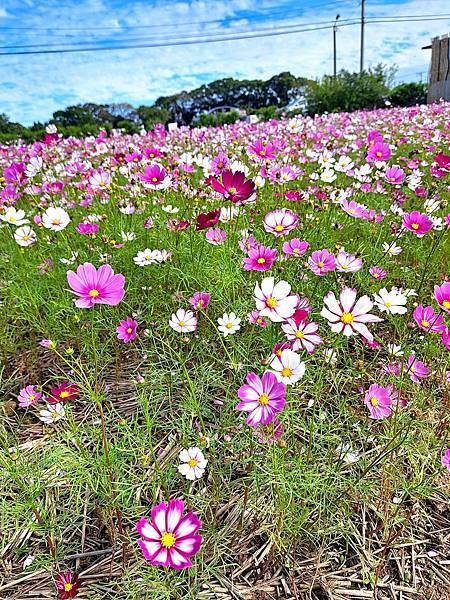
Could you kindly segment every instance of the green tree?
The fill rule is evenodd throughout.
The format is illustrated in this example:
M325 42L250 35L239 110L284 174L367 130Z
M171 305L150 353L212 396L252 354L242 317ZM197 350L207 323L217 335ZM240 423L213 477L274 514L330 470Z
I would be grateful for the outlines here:
M427 85L423 83L403 83L392 89L389 95L389 99L394 106L399 106L404 107L413 106L419 104L425 104L427 97Z

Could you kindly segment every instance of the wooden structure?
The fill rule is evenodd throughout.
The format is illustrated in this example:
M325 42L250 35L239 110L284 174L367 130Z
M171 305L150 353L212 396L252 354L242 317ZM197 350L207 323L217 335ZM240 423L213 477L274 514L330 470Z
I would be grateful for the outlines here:
M450 39L448 34L443 36L433 38L430 46L423 47L432 50L428 82L428 92L427 103L438 102L441 98L450 102Z

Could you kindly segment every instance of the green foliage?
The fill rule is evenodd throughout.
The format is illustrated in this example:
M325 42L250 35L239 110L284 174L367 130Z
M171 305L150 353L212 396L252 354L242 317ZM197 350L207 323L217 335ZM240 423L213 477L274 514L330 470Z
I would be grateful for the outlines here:
M271 105L269 106L260 108L256 110L255 109L255 114L262 120L266 121L277 117L278 115L278 107L275 105Z
M404 83L397 86L390 91L389 99L394 106L398 106L407 107L426 103L427 91L427 85L423 83L412 83Z
M382 64L361 73L353 73L343 70L338 73L336 77L326 75L321 81L307 89L307 110L310 115L332 112L350 111L383 107L389 95L389 86L394 73L392 69L387 69Z

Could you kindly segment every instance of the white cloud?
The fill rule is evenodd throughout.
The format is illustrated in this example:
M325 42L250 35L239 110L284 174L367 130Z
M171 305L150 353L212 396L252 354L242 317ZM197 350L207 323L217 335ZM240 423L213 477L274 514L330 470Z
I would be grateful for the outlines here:
M150 103L160 96L195 87L207 81L226 76L245 78L267 78L286 69L299 76L318 77L332 70L332 30L313 32L198 45L88 53L2 57L0 64L0 112L6 112L11 118L28 124L36 120L47 120L52 112L67 105L82 102L113 102ZM51 19L42 21L45 12L41 2L31 16L31 23L36 27L62 23L67 27L78 27L84 23L92 27L121 27L115 35L154 40L164 32L170 36L229 30L239 31L250 26L244 21L191 25L195 22L228 18L256 6L263 11L274 4L268 0L234 0L214 3L210 0L177 1L169 5L159 2L151 9L143 2L135 2L112 14L103 0L89 0L70 11L58 4L51 12ZM425 22L366 25L366 66L380 62L395 64L399 67L399 79L417 79L419 72L426 79L430 54L421 49L433 36L448 32L450 21ZM430 0L425 11L423 0L410 0L400 3L379 1L370 4L370 15L402 15L445 12L446 0ZM359 70L359 26L338 28L338 69ZM329 20L335 13L334 6L306 10L298 20L308 23ZM358 17L358 9L353 2L339 2L340 19ZM268 23L258 19L250 27L270 27L293 22L289 19ZM111 30L103 29L89 34L101 39L111 35ZM127 25L151 25L152 29L128 30ZM291 6L287 1L278 5L280 16ZM39 37L40 42L53 43L65 40ZM86 34L79 32L79 37L86 40Z

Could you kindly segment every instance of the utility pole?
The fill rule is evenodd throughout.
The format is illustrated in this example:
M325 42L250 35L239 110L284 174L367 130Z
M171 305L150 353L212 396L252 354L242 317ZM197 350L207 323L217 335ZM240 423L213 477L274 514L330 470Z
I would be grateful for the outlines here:
M337 72L337 64L336 43L337 22L341 15L337 14L335 20L335 22L333 28L333 74L334 78L336 78Z
M365 14L365 0L361 0L361 29L360 52L360 72L361 74L364 68L364 36Z

